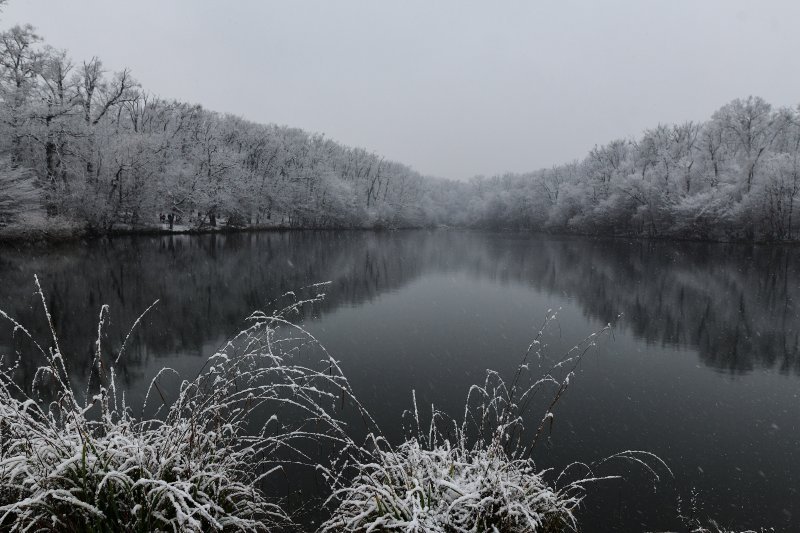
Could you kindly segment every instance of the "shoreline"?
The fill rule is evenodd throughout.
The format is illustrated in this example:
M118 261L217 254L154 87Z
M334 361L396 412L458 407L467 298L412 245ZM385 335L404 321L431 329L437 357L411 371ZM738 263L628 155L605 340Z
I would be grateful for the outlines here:
M597 239L630 240L648 242L688 242L718 244L730 244L770 246L779 245L800 245L800 239L785 240L687 237L589 233L584 232L505 228L492 228L442 225L434 226L403 226L399 227L381 226L368 227L362 226L290 226L284 225L210 226L194 227L188 226L176 227L171 230L166 228L167 224L148 226L119 228L106 232L98 232L79 227L57 226L50 228L26 228L20 227L0 228L0 246L20 244L59 244L80 241L106 239L124 236L151 236L223 234L298 231L392 231L425 230L468 231L514 235L541 235L555 237L579 237Z

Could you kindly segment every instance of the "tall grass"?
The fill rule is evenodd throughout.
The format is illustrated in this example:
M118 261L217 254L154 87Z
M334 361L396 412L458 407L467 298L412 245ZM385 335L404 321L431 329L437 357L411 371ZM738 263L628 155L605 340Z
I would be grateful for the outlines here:
M531 456L536 444L553 423L555 407L567 389L582 358L609 327L584 339L544 372L541 338L545 328L556 315L549 315L509 381L496 372L488 370L484 384L470 387L460 421L431 406L430 420L423 425L415 397L412 411L407 413L409 437L397 447L378 436L370 436L367 446L360 448L363 458L354 456L338 464L330 481L334 489L328 503L334 506L332 516L320 527L323 532L343 531L356 532L386 531L393 532L544 532L574 530L579 526L576 513L588 484L617 477L595 475L596 468L613 459L625 459L641 465L657 479L659 470L672 474L666 464L653 454L640 451L625 451L606 458L597 464L573 463L560 472L538 469ZM545 405L544 413L534 414L534 406Z
M586 338L553 363L543 355L542 336L555 315L550 313L510 377L488 370L484 381L469 388L463 412L456 418L431 406L423 416L412 391L412 408L401 417L408 437L401 443L390 442L356 396L338 364L313 336L294 323L304 308L322 298L314 284L310 298L300 299L291 292L289 304L251 315L245 328L219 348L192 379L182 379L177 389L169 390L162 379L172 370L163 368L150 384L138 415L117 385L118 366L135 331L130 332L115 353L103 343L109 308L101 307L90 375L86 383L73 383L38 277L35 283L51 333L47 344L40 344L24 326L0 311L42 360L31 384L22 387L15 378L22 355L0 357L0 531L277 531L297 529L284 504L273 496L286 483L289 470L299 467L321 473L327 485L325 507L330 514L317 529L321 532L549 532L579 529L579 508L589 485L617 477L607 473L609 462L622 459L640 466L655 478L673 472L656 456L645 451L626 450L592 464L576 462L559 471L537 468L533 451L552 429L556 408L573 381L579 364L600 338L611 332L610 326ZM345 404L354 409L363 422L363 441L342 419ZM694 521L695 531L725 531ZM149 308L133 325L137 328Z
M278 483L287 464L316 465L317 461L307 453L308 442L345 442L344 425L329 414L340 397L352 395L333 358L326 358L314 367L301 365L296 354L315 341L286 318L313 300L295 302L271 314L253 313L246 328L210 357L196 378L182 381L172 401L158 380L170 370L164 368L152 382L141 415L136 416L117 385L117 367L129 338L115 356L103 349L103 328L109 309L101 309L90 378L81 387L72 382L38 278L36 284L51 331L50 346L40 345L26 328L1 311L13 324L15 335L22 335L35 347L42 362L28 392L13 380L21 359L0 361L0 529L15 531L271 531L291 522L283 508L265 496L265 484ZM252 428L251 418L255 413L269 421L261 427Z

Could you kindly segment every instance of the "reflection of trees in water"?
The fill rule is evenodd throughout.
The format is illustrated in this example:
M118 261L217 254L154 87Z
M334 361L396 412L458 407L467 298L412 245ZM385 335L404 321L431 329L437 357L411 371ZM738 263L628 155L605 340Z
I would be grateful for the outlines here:
M413 260L419 239L410 239L398 233L380 234L361 232L277 232L222 235L122 238L79 245L63 245L45 249L4 249L0 257L0 307L31 330L38 340L47 340L50 334L34 287L33 274L38 274L60 336L62 349L72 363L72 372L80 376L91 360L100 306L110 304L112 321L106 327L110 346L118 347L139 314L157 299L161 300L137 330L136 337L126 350L123 369L134 380L136 368L155 355L198 352L209 339L225 338L239 330L250 311L268 309L271 300L282 294L319 281L335 282L324 290L329 298L314 306L317 313L342 303L359 303L419 275L419 263ZM9 352L11 325L0 323L0 352ZM26 368L29 378L39 361L27 360ZM283 300L271 304L282 307Z
M532 283L537 289L574 297L588 316L610 322L620 313L624 313L622 325L649 342L680 345L697 349L704 363L722 370L739 373L758 367L776 367L782 372L800 373L800 322L795 302L800 301L800 250L794 247L729 245L696 243L544 238L516 243L489 241L493 251L487 255L507 270L502 276Z
M463 272L497 281L530 284L538 290L574 297L588 315L606 322L624 312L624 325L646 341L697 347L705 364L738 373L762 365L800 373L797 314L794 304L800 291L799 252L795 248L687 243L643 242L537 237L459 232L281 232L221 235L124 238L40 249L4 249L0 255L0 307L30 327L39 339L46 338L47 326L33 290L33 273L38 273L62 338L62 346L77 373L88 367L101 303L110 304L113 318L107 329L110 346L118 346L137 316L157 298L161 301L144 322L126 356L123 379L135 381L137 368L160 354L201 352L205 342L235 334L250 311L267 308L269 299L314 282L331 281L326 300L314 308L319 313L343 304L357 304L398 288L427 272ZM0 326L0 343L8 345L9 326Z

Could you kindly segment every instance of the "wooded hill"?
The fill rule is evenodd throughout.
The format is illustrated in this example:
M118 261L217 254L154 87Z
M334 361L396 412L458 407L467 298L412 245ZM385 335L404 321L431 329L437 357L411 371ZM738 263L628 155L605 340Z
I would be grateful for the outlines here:
M360 148L347 147L319 135L284 126L257 124L236 116L215 113L196 105L158 98L142 88L128 70L110 72L97 57L75 62L65 52L46 45L31 26L16 26L0 34L0 226L31 227L50 222L97 233L162 226L169 217L187 229L214 225L280 227L417 227L441 225L577 233L749 240L796 240L798 227L795 203L800 192L800 115L796 108L774 109L760 97L739 98L722 107L708 121L656 126L635 139L619 139L594 148L584 159L528 173L455 181L425 177L409 167Z

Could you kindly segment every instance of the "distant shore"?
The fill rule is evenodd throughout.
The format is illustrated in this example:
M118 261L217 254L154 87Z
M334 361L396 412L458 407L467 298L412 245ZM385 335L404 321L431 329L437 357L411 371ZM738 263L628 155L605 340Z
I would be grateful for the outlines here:
M19 225L0 227L0 244L19 242L35 242L52 243L128 235L135 235L149 236L222 234L273 231L333 230L342 231L348 230L365 231L397 230L404 229L432 229L432 226L403 227L383 226L362 227L358 226L297 226L285 224L259 224L233 225L221 224L214 226L209 224L197 225L174 224L171 229L167 223L134 226L120 225L105 231L100 231L75 224L54 223L50 224L40 224L31 227Z
M61 220L28 226L16 225L0 227L0 245L25 243L50 244L122 236L155 236L225 234L276 231L380 231L438 229L517 234L544 235L567 237L583 237L601 239L647 241L694 242L765 245L800 245L799 239L783 240L753 239L732 237L684 236L674 235L639 235L592 233L565 230L561 231L551 228L543 229L470 227L439 225L417 226L298 226L280 223L264 224L229 225L224 223L213 226L209 224L197 225L174 224L171 230L168 223L157 223L137 226L119 225L107 231L101 231Z

